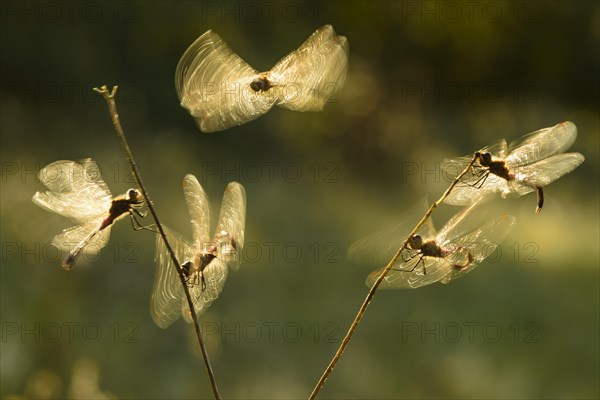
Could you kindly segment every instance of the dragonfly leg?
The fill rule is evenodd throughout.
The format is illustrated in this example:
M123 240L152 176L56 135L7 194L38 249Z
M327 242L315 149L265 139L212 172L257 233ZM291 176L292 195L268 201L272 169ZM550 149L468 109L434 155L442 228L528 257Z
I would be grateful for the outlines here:
M465 183L466 186L472 187L478 189L480 189L483 185L487 179L490 173L488 169L483 167L478 167L482 169L473 174L478 178L475 182L471 183Z
M424 257L422 254L419 260L416 265L415 265L411 271L411 272L416 269L419 265L420 264L422 263L423 275L426 275L426 269L425 264Z
M133 212L129 211L131 212L129 213L131 222L133 229L137 231L140 230L146 230L150 231L154 233L159 233L158 231L153 224L146 226L143 225L138 221ZM133 209L139 216L143 216L141 214L136 211L138 210Z
M206 289L206 283L203 271L199 271L201 282L201 290L203 293Z
M395 268L391 268L391 270L403 272L412 272L417 268L420 263L423 263L423 268L424 274L426 273L425 268L424 259L423 261L423 256L422 254L418 262L409 270ZM411 260L421 253L417 251L413 254L409 254L409 258L405 260L403 255L403 259L406 263L407 262Z

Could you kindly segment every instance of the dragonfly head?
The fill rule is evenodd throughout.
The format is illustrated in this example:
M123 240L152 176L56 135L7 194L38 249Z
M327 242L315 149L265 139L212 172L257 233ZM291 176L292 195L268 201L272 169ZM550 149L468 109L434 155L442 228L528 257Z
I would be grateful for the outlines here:
M408 245L411 249L416 250L420 249L422 247L423 243L423 238L419 235L413 235L408 241Z
M482 166L486 166L490 164L492 160L492 158L491 153L487 152L482 152L484 153L478 152L476 152L475 155L476 158Z
M186 261L185 263L181 264L181 268L185 276L189 277L191 272L192 264L192 262L190 261Z
M139 190L135 189L132 188L127 191L127 201L132 204L140 204L144 201Z

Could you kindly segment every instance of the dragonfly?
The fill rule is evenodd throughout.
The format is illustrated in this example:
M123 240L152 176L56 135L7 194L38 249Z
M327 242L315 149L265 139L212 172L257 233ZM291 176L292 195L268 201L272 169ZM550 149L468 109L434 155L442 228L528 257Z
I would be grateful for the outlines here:
M446 199L446 203L456 205L468 205L480 198L485 197L499 192L502 198L519 197L534 191L537 193L536 213L541 212L544 204L544 187L577 168L585 159L581 153L564 153L575 141L577 134L577 128L572 122L566 121L551 127L538 130L523 137L509 146L504 139L475 153L476 161L471 171L461 183L455 187ZM445 167L460 170L466 167L474 156L469 156L447 161Z
M349 48L347 38L337 35L331 25L325 25L314 32L300 47L283 58L269 71L259 73L233 52L217 33L209 30L202 35L185 51L176 68L176 90L181 104L194 118L201 132L215 132L246 123L266 113L275 105L296 111L320 111L328 100L341 89L346 77Z
M440 231L436 231L430 217L417 232L409 238L407 247L379 285L380 289L418 288L437 282L446 284L471 271L487 257L493 253L498 245L508 234L516 222L516 218L509 215L503 215L481 222L481 212L477 213L473 210L481 203L477 202L458 212L446 223ZM415 225L428 209L427 199L423 199L408 211L401 223L354 242L349 248L348 257L358 262L386 266L404 242ZM373 285L385 268L379 268L368 275L365 284L370 287Z
M131 188L124 194L113 198L112 194L101 176L99 168L93 160L88 158L78 163L70 160L57 161L49 164L40 170L39 179L49 190L45 192L36 192L32 199L35 204L44 209L64 216L74 221L76 225L65 229L52 240L51 244L63 251L68 251L68 255L61 264L64 269L70 270L76 260L84 249L91 254L96 254L106 245L109 239L111 227L115 221L129 215L134 229L147 229L136 220L135 215L142 217L146 215L138 210L144 204L144 200L139 190Z
M167 237L181 265L197 316L205 311L223 290L229 268L236 270L240 267L240 255L243 250L246 207L245 191L242 185L234 181L227 185L223 197L215 235L211 238L209 233L210 223L210 206L207 195L194 175L188 174L183 181L183 191L192 227L193 239L191 243L179 234L167 228ZM180 279L166 246L162 238L157 237L156 261L157 265L150 304L150 312L153 320L160 328L167 328L181 316L188 322L192 322L191 314Z

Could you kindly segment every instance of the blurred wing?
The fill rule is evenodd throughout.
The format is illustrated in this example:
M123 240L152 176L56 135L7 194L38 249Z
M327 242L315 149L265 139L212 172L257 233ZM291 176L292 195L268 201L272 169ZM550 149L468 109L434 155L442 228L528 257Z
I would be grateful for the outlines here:
M445 284L469 272L485 259L492 254L509 233L516 222L516 217L509 215L504 215L487 222L480 227L467 234L453 240L450 245L457 251L446 259L453 265L467 265L463 268L451 268L450 272L440 281ZM465 261L465 255L466 251L470 253L471 262Z
M518 141L511 144L511 148L510 153L506 159L509 168L514 168L519 166L528 165L548 157L555 154L562 153L568 149L575 141L577 134L577 128L572 122L566 121L552 127L541 129L525 136Z
M165 245L161 236L157 234L156 241L156 269L153 287L150 302L150 313L152 318L156 325L162 328L166 328L179 318L181 311L181 300L185 301L185 296L177 270ZM179 262L193 258L194 249L188 242L179 235L165 227L167 236Z
M184 177L183 184L184 195L190 217L191 225L192 223L194 245L197 252L203 251L205 247L209 245L210 239L209 228L210 230L210 204L207 195L194 175L189 174Z
M519 167L515 170L516 180L528 184L542 187L548 185L563 176L569 173L579 166L586 158L580 153L567 153L565 154L559 154L549 157L530 165Z
M443 247L457 238L465 235L472 231L484 217L484 211L478 206L484 201L480 200L466 207L451 217L438 233L435 239L437 243Z
M444 203L454 205L469 205L493 195L497 192L505 192L509 190L506 180L496 175L490 173L484 181L477 182L481 177L470 173L465 176L464 181L459 182L451 191L444 201Z
M265 113L272 107L276 100L271 92L255 92L251 89L250 84L258 73L228 47L226 43L215 33L209 30L198 38L185 52L179 62L176 69L176 88L182 107L186 108L196 120L197 124L202 132L214 132L245 123L254 119Z
M409 234L429 208L427 197L425 197L404 213L402 222L370 235L351 244L347 253L348 258L358 263L379 266L385 266L392 258L408 237ZM430 217L418 231L421 236L428 238L435 236L435 230Z
M500 158L504 159L508 154L508 145L505 139L501 139L501 140L491 145L485 147L479 150L480 154L481 153L489 152L493 157Z
M473 169L467 173L453 189L444 201L446 204L457 205L469 205L480 199L488 197L499 191L506 191L506 180L490 173L484 181L481 181L484 170L476 163ZM445 160L443 164L443 170L447 176L457 177L469 164L473 158L473 155L449 160ZM503 139L496 143L478 150L481 153L488 152L496 158L505 158L507 151L507 142Z
M231 268L235 269L239 268L240 260L244 244L245 234L246 202L245 190L243 186L236 182L232 182L227 185L223 196L219 218L216 230L217 235L222 232L226 232L230 235L230 239L225 246L220 246L220 254ZM231 240L236 244L232 245Z
M328 100L339 93L346 79L349 48L347 39L342 36L337 36L331 25L325 25L313 33L299 48L280 60L268 74L268 79L273 83L278 94L279 101L278 105L296 111L320 111Z
M198 316L202 314L220 294L223 289L228 273L227 263L218 257L210 262L203 272L206 286L203 291L200 284L192 286L189 288L196 312ZM184 297L181 302L181 312L185 321L189 323L193 322L189 310L189 305Z
M51 244L63 251L69 252L83 240L91 235L91 233L98 229L102 223L101 219L96 219L87 223L67 228L53 238ZM110 231L110 227L106 227L103 231L97 233L90 241L86 247L85 251L90 254L95 254L99 252L101 248L105 246L108 240Z
M73 161L58 161L47 165L39 172L39 180L50 190L46 192L36 192L32 199L35 204L42 208L69 218L77 222L84 222L107 213L112 201L112 196L108 188L102 179L99 169L95 162L90 159L86 159L79 164Z
M451 266L444 258L430 257L423 257L422 262L419 262L420 256L418 255L407 262L395 266L390 270L378 287L382 289L417 288L431 284L440 280L451 271ZM369 288L374 284L383 269L372 272L367 278L366 283Z

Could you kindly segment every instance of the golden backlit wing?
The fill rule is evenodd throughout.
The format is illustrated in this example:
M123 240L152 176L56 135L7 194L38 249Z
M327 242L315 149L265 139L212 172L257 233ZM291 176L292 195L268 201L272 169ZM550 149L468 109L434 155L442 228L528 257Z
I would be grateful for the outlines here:
M342 36L337 36L331 25L325 25L313 33L299 48L280 60L268 74L268 78L274 85L278 99L278 105L296 111L320 111L326 102L335 100L338 95L346 79L349 48L347 39Z
M176 69L176 88L182 107L186 108L196 120L198 126L202 132L215 132L253 120L268 111L273 105L276 99L268 92L256 92L250 88L250 84L258 73L236 54L228 46L214 31L210 30L199 37L185 52L179 62Z

